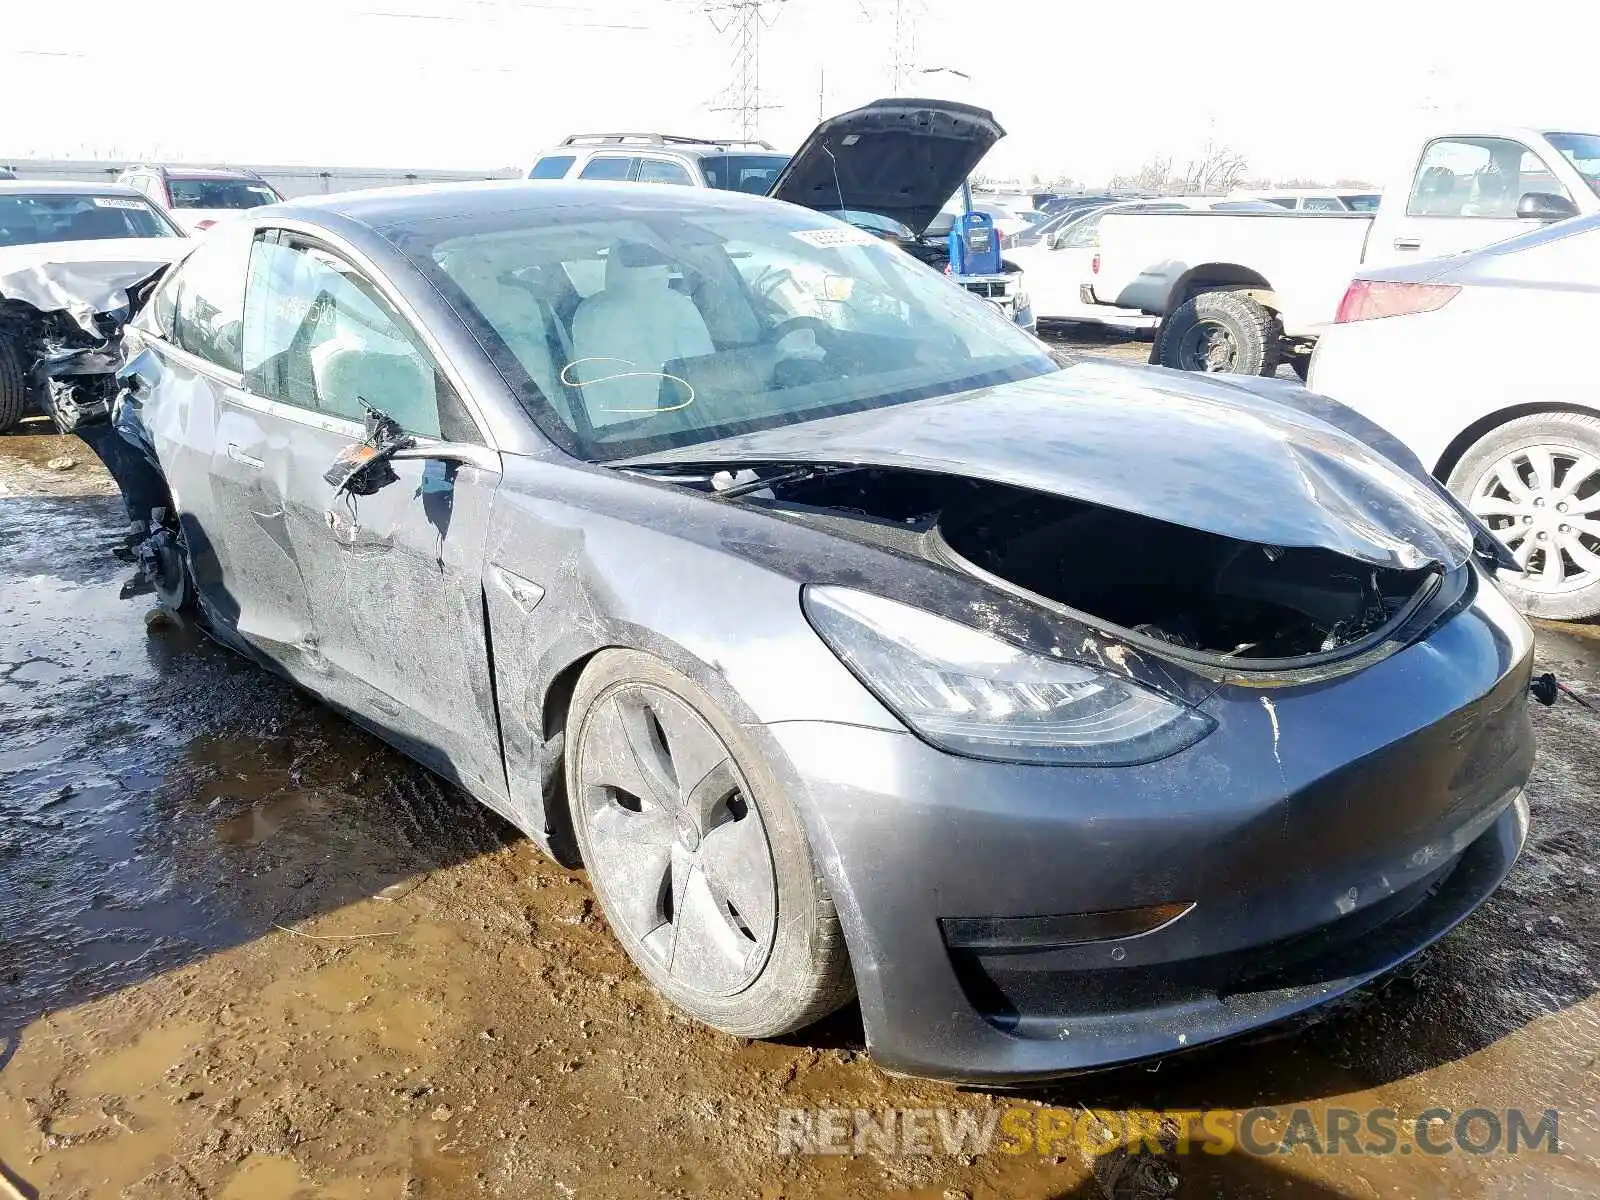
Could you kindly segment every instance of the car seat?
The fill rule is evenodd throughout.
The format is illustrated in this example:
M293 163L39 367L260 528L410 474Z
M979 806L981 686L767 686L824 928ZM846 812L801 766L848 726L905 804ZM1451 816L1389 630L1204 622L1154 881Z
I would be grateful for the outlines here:
M671 288L671 268L666 258L650 244L618 240L607 253L604 289L581 302L574 316L572 332L575 360L566 376L579 387L591 424L597 428L632 420L658 410L666 363L713 353L714 346L705 320L691 298Z

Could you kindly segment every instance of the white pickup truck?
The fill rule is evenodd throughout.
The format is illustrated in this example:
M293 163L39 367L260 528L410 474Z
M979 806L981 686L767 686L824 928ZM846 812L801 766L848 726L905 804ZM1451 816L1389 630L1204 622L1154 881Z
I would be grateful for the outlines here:
M1084 301L1140 311L1162 318L1150 361L1178 369L1270 375L1286 360L1304 377L1319 329L1332 322L1348 285L1361 268L1440 257L1486 246L1551 221L1600 210L1600 135L1500 127L1429 138L1384 191L1377 213L1199 212L1109 214L1099 225L1099 250L1080 292Z

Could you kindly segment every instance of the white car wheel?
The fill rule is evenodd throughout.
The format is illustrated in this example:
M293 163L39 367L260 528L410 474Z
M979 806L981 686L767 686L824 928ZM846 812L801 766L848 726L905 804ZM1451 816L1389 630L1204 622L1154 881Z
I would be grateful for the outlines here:
M1469 450L1449 476L1449 489L1496 534L1518 560L1522 572L1503 571L1500 577L1507 594L1529 615L1576 620L1600 614L1600 418L1583 414L1560 412L1520 418L1492 431Z

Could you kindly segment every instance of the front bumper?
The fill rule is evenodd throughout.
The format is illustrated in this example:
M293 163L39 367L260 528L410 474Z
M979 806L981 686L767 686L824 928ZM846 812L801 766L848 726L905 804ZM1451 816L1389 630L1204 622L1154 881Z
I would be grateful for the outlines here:
M1036 329L1037 324L1030 297L1025 293L1018 294L1016 277L1003 273L992 275L955 276L956 282L974 294L987 299L1018 325L1030 331Z
M1129 768L1056 768L977 762L940 753L907 733L803 722L768 725L781 771L796 790L847 930L870 1048L885 1069L978 1083L1023 1082L1162 1055L1278 1021L1361 985L1431 943L1477 907L1512 867L1527 832L1527 807L1521 796L1534 753L1526 697L1533 648L1529 629L1492 586L1481 586L1471 604L1408 649L1334 682L1262 689L1224 685L1203 705L1219 726L1205 741L1162 762ZM1154 932L1065 945L1002 944L1011 921L1175 904L1195 907ZM977 949L952 949L945 930L975 918L994 926L997 940Z

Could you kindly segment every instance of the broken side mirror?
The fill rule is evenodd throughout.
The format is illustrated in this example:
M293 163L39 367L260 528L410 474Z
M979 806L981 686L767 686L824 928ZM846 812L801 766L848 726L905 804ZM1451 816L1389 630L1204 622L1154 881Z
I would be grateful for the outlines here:
M1578 215L1578 208L1568 197L1553 193L1533 191L1523 194L1517 204L1515 212L1517 218L1550 222L1566 219Z
M391 464L396 461L423 460L466 465L497 474L500 470L499 455L488 447L470 443L437 442L419 443L413 438L407 437L376 446L366 442L353 444L342 451L324 475L325 480L334 486L334 497L347 493L356 496L369 496L399 480Z

